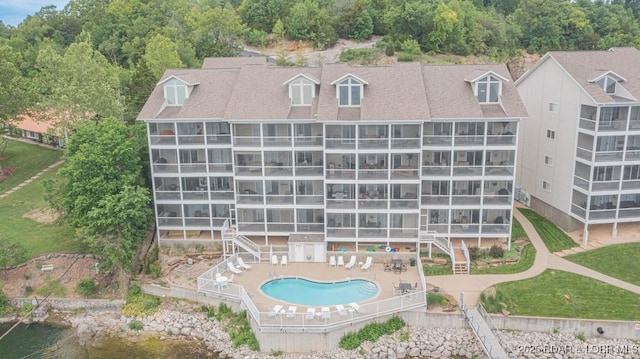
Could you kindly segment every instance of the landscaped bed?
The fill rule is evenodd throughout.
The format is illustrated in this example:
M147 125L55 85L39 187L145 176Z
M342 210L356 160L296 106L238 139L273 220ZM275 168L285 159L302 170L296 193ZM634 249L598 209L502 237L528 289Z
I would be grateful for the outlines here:
M629 243L625 244L613 245L571 255L566 256L565 259L618 279L640 286L640 265L638 261L640 257L640 243Z
M563 231L551 222L534 211L529 209L522 208L518 208L520 211L532 224L550 252L557 252L577 246L577 244Z
M520 281L499 284L482 294L480 299L488 312L500 313L505 310L514 315L550 317L600 319L617 320L640 320L640 295L610 285L590 278L567 272L555 270L548 270L535 277Z

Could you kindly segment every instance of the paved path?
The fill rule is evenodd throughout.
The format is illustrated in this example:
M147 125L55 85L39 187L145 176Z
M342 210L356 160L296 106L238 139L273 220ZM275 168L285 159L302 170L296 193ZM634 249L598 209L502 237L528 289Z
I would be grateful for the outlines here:
M0 195L0 199L4 198L20 189L37 179L50 170L62 164L63 162L64 161L59 161L55 163L42 170L30 178L21 183L5 192L1 194Z
M467 308L464 312L465 317L484 349L485 353L487 353L490 358L503 359L509 359L509 357L492 330L479 312L477 308Z
M476 306L479 300L480 294L486 289L498 283L521 280L533 277L548 269L555 269L582 275L640 294L640 287L603 274L569 261L549 252L533 226L520 211L514 208L514 216L521 224L537 251L533 266L527 270L519 273L511 274L467 275L427 276L427 283L441 288L457 299L461 297L459 293L464 292L465 305Z

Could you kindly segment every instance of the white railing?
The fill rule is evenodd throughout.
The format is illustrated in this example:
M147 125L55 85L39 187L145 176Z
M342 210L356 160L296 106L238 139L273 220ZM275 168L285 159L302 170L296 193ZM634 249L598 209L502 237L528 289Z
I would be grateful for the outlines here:
M455 253L451 244L450 242L448 246L450 251L449 254L451 259L452 271L454 275L456 272L456 270L455 265L456 267Z
M261 262L260 246L244 236L234 231L227 233L230 229L228 218L223 224L221 230L224 239L231 239L233 243L241 247L254 256L254 257L257 262Z
M464 241L461 241L461 247L464 255L466 259L467 274L469 274L470 268L470 255L467 247Z

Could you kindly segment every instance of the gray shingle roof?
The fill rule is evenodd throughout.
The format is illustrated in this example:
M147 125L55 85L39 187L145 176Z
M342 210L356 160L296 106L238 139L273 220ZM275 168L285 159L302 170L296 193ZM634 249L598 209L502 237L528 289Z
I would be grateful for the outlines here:
M175 76L191 83L198 83L192 89L189 97L181 107L166 107L162 84L155 88L139 115L138 119L192 119L263 120L316 119L320 121L349 120L381 121L426 120L433 118L478 118L523 117L527 116L505 65L423 65L419 63L398 63L388 66L354 66L343 64L326 64L321 67L279 67L267 65L262 58L217 58L206 59L202 69L190 69L168 70L160 80ZM509 80L503 83L502 106L480 105L472 91L471 84L464 80L469 76L475 76L483 71L491 71ZM292 106L287 87L284 83L300 73L320 81L312 106ZM349 73L367 82L364 86L361 107L339 107L334 82Z
M618 102L621 100L607 93L596 84L588 81L594 79L607 72L612 71L627 80L620 84L637 99L640 99L640 50L630 47L624 48L613 48L608 51L581 51L567 52L559 51L549 52L548 55L557 61L595 101L601 103Z

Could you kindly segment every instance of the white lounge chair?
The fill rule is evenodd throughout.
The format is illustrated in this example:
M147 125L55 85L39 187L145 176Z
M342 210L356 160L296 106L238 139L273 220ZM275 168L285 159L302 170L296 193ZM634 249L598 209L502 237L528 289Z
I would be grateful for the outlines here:
M360 313L364 313L367 311L357 303L355 302L351 302L353 303L349 303L348 305L357 312Z
M370 256L369 255L366 259L365 263L362 265L361 269L363 270L367 270L371 267L372 263L372 257Z
M337 259L337 266L342 266L343 268L345 264L344 261L344 257L342 256L338 256Z
M281 259L280 265L281 264L283 266L287 265L287 256L285 255L283 255Z
M346 269L352 269L356 262L356 256L354 255L352 255L349 261L345 266Z
M241 257L238 257L237 262L238 260L238 265L242 268L246 270L248 270L252 268L251 266L245 263Z
M321 310L321 317L324 319L330 319L330 311L329 307L322 307Z
M305 315L305 319L310 320L314 319L316 309L314 308L308 308Z
M239 271L234 265L232 261L228 261L227 264L227 268L228 266L229 271L235 274L239 274L242 273L240 269Z
M278 315L282 309L284 307L281 305L276 305L270 310L269 315L269 317L274 317Z
M278 260L276 255L272 255L271 259L271 263L272 265L276 265L278 264Z
M287 309L286 317L289 318L294 318L296 314L297 308L297 306L289 306L288 311Z
M347 316L347 311L344 307L344 306L340 304L335 306L337 311L340 316Z
M334 256L330 256L329 265L334 267L336 266L336 257Z

